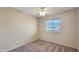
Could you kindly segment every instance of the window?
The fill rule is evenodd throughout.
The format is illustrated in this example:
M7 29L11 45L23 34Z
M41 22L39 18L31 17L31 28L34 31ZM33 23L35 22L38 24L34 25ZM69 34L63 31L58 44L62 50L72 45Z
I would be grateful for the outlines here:
M46 23L46 31L49 32L60 32L60 27L61 23L60 18L54 18L56 19L47 20Z

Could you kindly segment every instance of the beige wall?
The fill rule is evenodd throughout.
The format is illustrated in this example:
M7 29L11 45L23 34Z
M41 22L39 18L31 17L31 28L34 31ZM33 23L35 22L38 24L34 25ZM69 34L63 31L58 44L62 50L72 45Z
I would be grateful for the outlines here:
M57 14L47 17L41 18L39 21L39 38L45 40L55 43L67 46L75 48L77 48L77 10L75 9L76 10L72 10L70 11ZM48 19L57 18L55 17L60 17L62 23L61 28L61 32L60 33L46 32L45 25L45 21Z
M31 16L27 15L23 13L17 12L19 11L14 10L11 8L0 8L0 51L4 51L18 46L19 45L30 42L37 39L37 19Z
M78 42L77 40L78 48L79 50L79 7L77 10L77 14L78 18L77 16L78 22L77 20L78 25L77 29L78 27L78 33L77 31L78 35Z

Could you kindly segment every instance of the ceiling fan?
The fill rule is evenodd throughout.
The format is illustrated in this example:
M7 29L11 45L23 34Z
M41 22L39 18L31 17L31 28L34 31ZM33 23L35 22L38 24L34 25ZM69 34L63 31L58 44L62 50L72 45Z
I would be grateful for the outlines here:
M50 13L49 10L49 8L43 7L39 7L41 8L37 8L33 9L34 13L39 13L40 16L45 16L45 15Z

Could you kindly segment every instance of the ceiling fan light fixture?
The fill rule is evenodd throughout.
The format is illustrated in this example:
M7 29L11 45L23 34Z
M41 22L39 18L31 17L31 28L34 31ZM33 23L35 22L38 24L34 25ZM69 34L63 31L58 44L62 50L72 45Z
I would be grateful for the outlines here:
M46 8L45 7L41 7L40 10L40 16L45 16L46 14Z
M45 16L47 14L44 12L40 12L40 16Z

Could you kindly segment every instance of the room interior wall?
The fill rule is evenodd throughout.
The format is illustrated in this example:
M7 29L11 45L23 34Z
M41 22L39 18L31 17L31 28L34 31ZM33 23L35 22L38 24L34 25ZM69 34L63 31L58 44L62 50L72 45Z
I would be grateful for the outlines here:
M78 19L77 24L77 30L78 28L77 32L78 30L77 34L78 34L77 38L78 40L77 42L78 46L77 44L79 50L79 9L79 7L77 10L77 21Z
M74 48L78 48L77 43L77 9L73 9L75 10L72 10L60 13L50 16L44 17L39 19L39 38L45 40L49 41L50 42L56 43L62 45ZM45 21L49 19L57 18L58 17L59 17L61 21L61 32L57 33L53 32L46 32L46 28Z
M14 47L18 47L16 46L27 43L33 41L37 39L37 19L36 18L26 14L22 13L11 8L0 8L0 51L5 51L10 49Z

